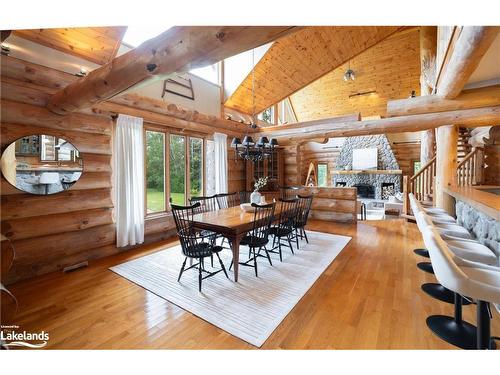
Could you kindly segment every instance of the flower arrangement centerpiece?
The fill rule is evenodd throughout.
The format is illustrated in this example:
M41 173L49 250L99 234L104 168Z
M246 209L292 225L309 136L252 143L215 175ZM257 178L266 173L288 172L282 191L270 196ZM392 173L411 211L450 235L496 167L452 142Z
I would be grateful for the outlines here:
M264 177L260 177L254 184L254 190L251 195L250 198L251 203L255 203L257 204L261 203L261 195L259 192L259 190L266 186L268 181L268 177Z
M254 191L258 191L264 187L265 186L266 186L268 181L268 177L267 176L265 177L260 177L254 184Z

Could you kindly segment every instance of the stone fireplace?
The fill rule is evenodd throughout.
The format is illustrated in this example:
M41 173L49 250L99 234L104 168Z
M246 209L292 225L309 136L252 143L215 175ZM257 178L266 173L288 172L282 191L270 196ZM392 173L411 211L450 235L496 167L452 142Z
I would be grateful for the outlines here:
M340 154L337 160L336 170L332 172L333 178L333 186L337 186L358 187L359 196L368 195L372 198L377 199L387 199L392 195L401 191L401 171L399 171L399 166L391 148L390 144L385 135L374 135L370 136L348 137L345 141ZM377 170L356 171L352 171L352 158L354 149L363 149L365 148L377 148ZM367 193L368 190L366 186L372 186L373 193Z

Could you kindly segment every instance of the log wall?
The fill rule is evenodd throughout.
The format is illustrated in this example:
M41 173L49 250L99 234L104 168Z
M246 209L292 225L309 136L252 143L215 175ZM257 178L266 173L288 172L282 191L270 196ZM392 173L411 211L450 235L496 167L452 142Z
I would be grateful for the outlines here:
M23 103L11 99L17 99L14 94L21 91L22 85L20 80L15 93L4 85L2 79L1 122L2 137L1 142L2 150L12 142L21 137L33 134L46 134L62 136L73 144L81 151L84 162L84 171L81 179L70 190L48 196L26 194L10 185L2 176L1 187L2 233L12 240L17 255L7 278L8 282L12 282L55 270L73 264L101 256L100 248L115 244L115 227L113 217L112 178L112 138L113 120L109 117L76 113L66 117L62 117L51 113L34 100L32 104L28 104L30 97L27 93ZM29 91L35 90L30 86ZM92 255L87 252L93 250Z
M79 181L69 190L49 196L40 196L23 193L8 183L4 178L0 176L1 206L1 232L12 240L16 251L16 257L12 268L7 276L7 282L11 283L38 275L58 270L77 263L110 255L125 249L115 247L116 231L113 213L114 205L112 172L113 113L96 108L62 116L54 114L45 108L47 101L54 92L78 79L73 75L13 58L2 56L1 85L1 150L22 136L41 133L63 137L76 146L83 155L84 171ZM171 213L145 221L146 242L160 241L175 234L175 225ZM229 191L241 190L244 185L244 163L234 163L231 150L229 156ZM188 130L178 129L178 119L165 116L165 129L174 124L172 130L188 135L201 135ZM200 136L211 138L206 132ZM211 131L224 131L213 127ZM135 114L129 107L129 114ZM155 119L162 120L159 115ZM190 128L194 122L189 122Z

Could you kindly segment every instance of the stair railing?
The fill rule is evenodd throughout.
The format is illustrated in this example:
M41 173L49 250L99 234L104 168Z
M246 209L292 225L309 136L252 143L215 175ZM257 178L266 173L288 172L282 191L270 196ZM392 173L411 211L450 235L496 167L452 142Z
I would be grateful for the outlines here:
M429 162L424 165L414 176L410 177L409 181L410 185L410 192L414 194L416 199L420 201L427 200L428 197L432 196L433 190L433 183L436 172L436 157L433 157Z
M484 148L480 147L474 147L464 158L457 166L457 186L468 186L479 185L483 183L484 179L484 175L483 171L484 167Z
M427 162L416 174L408 178L408 176L404 176L403 181L403 199L404 197L403 212L404 215L409 215L410 211L408 196L409 193L413 193L415 197L418 201L425 201L432 197L434 188L434 180L436 173L436 156L435 156Z

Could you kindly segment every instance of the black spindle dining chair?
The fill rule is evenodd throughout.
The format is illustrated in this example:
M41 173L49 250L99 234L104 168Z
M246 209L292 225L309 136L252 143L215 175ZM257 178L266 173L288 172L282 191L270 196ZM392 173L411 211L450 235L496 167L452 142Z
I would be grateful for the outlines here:
M250 197L252 193L252 191L243 191L239 192L240 203L249 203L250 201Z
M283 199L292 199L297 198L297 196L301 187L295 186L282 186L278 189L280 189L280 198Z
M190 203L193 205L198 202L201 204L193 210L195 214L209 212L218 210L218 205L216 195L205 197L194 197L190 198ZM205 230L204 229L203 234L212 234L216 240L222 238L221 246L223 246L225 241L224 237L214 232ZM213 255L211 258L211 265L213 268Z
M252 226L252 230L241 240L240 245L244 245L249 247L251 255L246 262L240 262L239 264L244 266L253 267L255 271L255 276L258 276L257 258L262 255L260 253L263 249L271 266L272 262L268 250L265 248L269 241L269 234L271 225L274 218L275 202L264 205L260 205L253 203L250 205L255 208ZM231 268L233 263L231 263L230 270Z
M306 196L298 195L298 199L299 201L298 205L298 209L294 224L294 236L297 243L297 248L299 245L298 238L303 239L304 237L307 243L308 243L307 233L306 233L305 229L308 219L312 203L313 197L312 195Z
M215 275L222 270L228 279L228 275L224 265L218 253L224 248L216 245L214 235L206 232L197 230L193 224L193 216L201 204L196 202L193 206L184 206L172 205L172 211L183 254L185 258L178 277L179 282L184 271L198 267L198 278L199 290L201 293L202 284L202 280ZM204 259L213 256L214 253L218 257L221 269L214 272L207 271L204 266ZM197 259L198 263L193 264L186 268L186 263L188 258Z
M191 205L193 205L198 202L200 203L199 207L198 207L193 211L196 213L201 213L214 211L218 209L218 205L216 195L212 195L214 196L210 196L204 197L206 196L196 197L191 197L190 200Z
M273 235L273 244L270 252L278 253L281 261L282 261L282 246L289 247L293 255L294 252L292 242L293 235L295 230L294 225L298 213L299 203L298 197L293 199L280 199L281 204L281 208L278 223L270 228L270 234ZM286 243L282 242L286 240Z
M219 208L220 209L224 209L232 207L237 206L240 204L239 198L239 194L236 192L232 193L227 193L217 194L216 197Z

